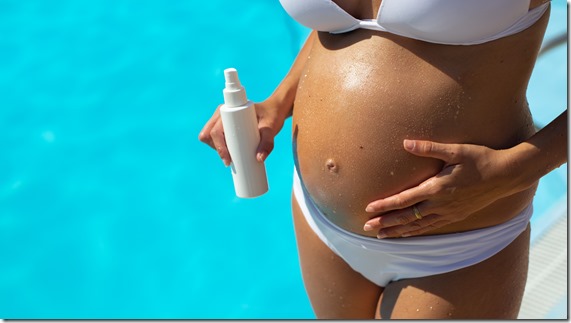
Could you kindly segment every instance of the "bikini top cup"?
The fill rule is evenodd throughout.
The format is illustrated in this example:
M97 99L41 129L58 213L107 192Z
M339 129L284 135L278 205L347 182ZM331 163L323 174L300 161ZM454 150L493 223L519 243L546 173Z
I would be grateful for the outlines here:
M487 42L517 33L534 24L548 8L549 1L529 11L530 0L382 0L376 19L369 19L359 20L350 15L331 0L279 0L289 15L301 24L315 30L329 32L335 34L347 32L360 28L387 32L406 37L433 43L456 45L473 45Z

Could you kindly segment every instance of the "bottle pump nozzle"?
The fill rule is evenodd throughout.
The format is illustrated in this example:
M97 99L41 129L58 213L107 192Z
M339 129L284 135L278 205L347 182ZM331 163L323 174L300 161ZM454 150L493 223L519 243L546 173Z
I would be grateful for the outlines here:
M223 91L224 101L226 105L230 107L234 107L241 106L247 103L247 98L246 93L244 87L241 85L236 68L229 68L224 70L225 83L225 87Z

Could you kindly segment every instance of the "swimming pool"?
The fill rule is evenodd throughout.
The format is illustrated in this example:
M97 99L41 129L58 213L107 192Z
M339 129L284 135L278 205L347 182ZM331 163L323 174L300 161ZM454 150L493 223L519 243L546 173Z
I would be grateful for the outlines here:
M537 62L529 84L528 95L530 106L536 124L541 127L546 125L567 108L567 91L568 87L567 76L567 46L563 44L542 54ZM539 188L534 203L536 210L532 219L532 242L543 232L542 228L549 225L562 212L567 213L567 163L541 179ZM567 32L567 12L566 1L552 1L552 8L550 20L545 36L545 41L553 39L562 34Z
M313 318L301 279L289 206L292 168L289 120L276 139L276 148L267 161L270 192L255 200L236 199L229 172L213 152L196 140L198 132L222 98L223 68L236 67L251 99L258 102L270 94L288 69L308 31L291 21L274 0L227 1L217 0L202 2L199 9L191 2L177 2L125 0L75 1L5 0L0 3L0 92L2 99L0 126L6 134L0 138L0 301L0 318ZM567 82L563 74L554 77L550 70L566 63L565 57L546 60L537 67L548 74L531 85L530 98L536 118L544 123L553 115L542 116L546 106L561 110L565 107L548 100L567 96L556 87ZM566 177L559 171L542 182L544 193L538 193L537 215L543 213L566 192Z

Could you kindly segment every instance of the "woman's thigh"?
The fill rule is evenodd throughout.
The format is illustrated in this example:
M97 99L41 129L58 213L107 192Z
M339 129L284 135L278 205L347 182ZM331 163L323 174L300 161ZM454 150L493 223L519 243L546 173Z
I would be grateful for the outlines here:
M360 274L351 269L343 260L328 248L310 228L301 211L294 196L292 194L292 206L297 243L304 284L314 311L318 318L345 319L374 319L379 297L383 289L369 281Z
M529 227L507 247L497 254L482 262L472 266L451 272L422 278L406 279L388 284L379 301L378 317L397 319L401 318L412 319L440 319L444 318L457 319L516 319L519 311L527 277L529 253L529 245L530 231Z

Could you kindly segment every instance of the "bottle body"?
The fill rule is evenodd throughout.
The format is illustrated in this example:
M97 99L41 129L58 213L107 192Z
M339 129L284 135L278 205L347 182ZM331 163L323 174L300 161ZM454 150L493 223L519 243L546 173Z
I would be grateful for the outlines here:
M268 185L266 172L264 163L257 161L256 156L257 147L260 141L260 137L255 109L253 102L247 101L244 105L234 106L227 104L223 104L220 109L220 113L222 121L226 143L232 160L231 169L236 194L238 197L249 198L260 196L268 191Z

